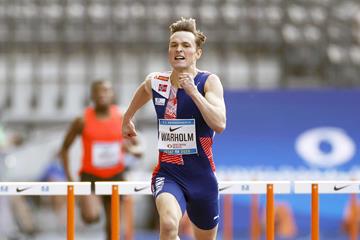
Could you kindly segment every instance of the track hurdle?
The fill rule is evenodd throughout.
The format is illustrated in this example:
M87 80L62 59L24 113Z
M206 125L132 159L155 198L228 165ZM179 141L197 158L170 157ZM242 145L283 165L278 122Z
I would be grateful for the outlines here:
M111 212L112 216L111 231L111 240L120 240L120 202L119 195L152 195L151 188L151 183L148 181L121 181L117 182L95 182L95 195L111 195L111 205L112 207ZM133 237L132 234L133 234L132 229L129 228L128 230L130 233L129 239Z
M256 194L266 194L266 240L274 240L275 235L274 202L274 194L289 194L291 190L291 185L290 181L219 181L219 193L222 194L232 194L230 195L245 194L251 195ZM232 239L232 229L224 229L224 239ZM223 222L226 227L227 225L232 226L232 221L231 223ZM224 216L224 221L228 219L231 220L231 217ZM224 210L224 214L226 213Z
M297 194L311 194L311 240L319 240L319 194L360 194L360 181L294 181L294 192ZM354 240L358 239L357 218L356 213L354 213L353 218L353 223L350 239ZM356 205L356 200L354 201Z
M289 181L219 181L219 194L227 195L234 194L267 194L267 224L267 240L274 240L274 194L286 194L290 193L291 185ZM112 195L112 212L113 216L112 229L112 240L118 240L120 237L120 222L118 213L120 212L118 200L119 201L118 195L152 195L150 183L149 181L125 181L123 182L96 182L95 194L100 195ZM224 216L224 219L229 219L226 221L232 221L230 217ZM232 233L227 231L228 237L232 237ZM233 222L228 222L230 226Z
M74 240L75 236L75 222L74 218L75 200L75 195L90 195L91 191L90 182L0 182L0 195L5 195L9 196L14 195L43 195L47 196L62 195L67 195L67 240Z

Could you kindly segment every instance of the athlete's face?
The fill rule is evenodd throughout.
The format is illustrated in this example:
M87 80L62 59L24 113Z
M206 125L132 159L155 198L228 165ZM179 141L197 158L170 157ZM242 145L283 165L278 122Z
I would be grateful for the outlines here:
M114 95L112 87L110 83L106 82L101 82L103 83L96 84L92 89L92 99L96 107L106 107L110 105L112 103Z
M195 36L192 32L180 31L175 33L170 37L169 44L168 55L169 61L173 69L180 70L188 69L188 68L196 66L196 62L200 57L202 52L200 48L197 48L195 40Z

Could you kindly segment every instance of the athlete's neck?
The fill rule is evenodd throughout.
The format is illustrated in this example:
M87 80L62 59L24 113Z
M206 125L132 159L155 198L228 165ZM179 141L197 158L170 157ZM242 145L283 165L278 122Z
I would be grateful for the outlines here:
M195 67L190 67L192 68L184 69L173 69L173 70L170 76L171 84L177 88L180 88L178 81L179 75L183 73L187 73L191 75L194 79L198 72L198 69Z
M108 118L110 115L110 106L95 106L94 108L96 116L96 117L101 119Z

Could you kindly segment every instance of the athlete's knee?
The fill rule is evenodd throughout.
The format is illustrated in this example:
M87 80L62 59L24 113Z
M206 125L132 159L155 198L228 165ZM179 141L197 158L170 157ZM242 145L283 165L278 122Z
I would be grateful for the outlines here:
M178 224L175 219L167 218L169 219L163 219L160 224L161 224L161 231L165 233L175 233L173 234L177 235L178 229Z
M197 240L216 240L216 236L203 236L199 238L194 238Z
M177 219L175 215L168 213L170 214L165 214L160 220L160 229L162 233L167 235L167 236L175 238L177 236L178 232L179 219Z
M100 218L101 217L97 214L82 213L82 221L83 219L84 223L89 224L93 224L99 222Z
M216 240L216 237L202 237L200 238L194 238L197 240Z
M215 228L208 230L204 230L199 228L194 225L193 224L193 228L195 237L196 240L216 240L217 230L217 225Z
M203 233L201 234L195 234L195 239L198 240L216 240L216 234L212 233L203 234Z

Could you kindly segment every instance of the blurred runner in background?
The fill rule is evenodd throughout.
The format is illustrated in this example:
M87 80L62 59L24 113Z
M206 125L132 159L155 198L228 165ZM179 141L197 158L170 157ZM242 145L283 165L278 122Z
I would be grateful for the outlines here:
M132 147L137 141L124 140L121 132L122 118L122 114L119 108L113 104L114 94L112 86L109 81L95 81L91 87L91 97L93 105L86 108L82 116L76 118L72 123L65 137L60 153L64 166L67 178L70 182L74 180L69 167L69 150L77 136L81 136L83 152L81 167L79 173L81 181L92 182L92 188L94 192L94 182L99 181L120 181L124 180L124 173L125 167L124 154L129 153L137 156L141 156L142 152L131 152L140 149ZM106 218L106 229L107 239L110 240L111 234L111 196L97 196L93 194L89 196L81 196L80 201L81 214L85 223L96 223L99 219L101 210L100 206L104 207Z

